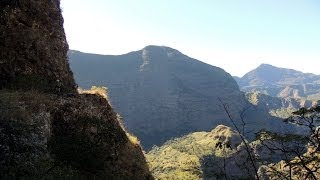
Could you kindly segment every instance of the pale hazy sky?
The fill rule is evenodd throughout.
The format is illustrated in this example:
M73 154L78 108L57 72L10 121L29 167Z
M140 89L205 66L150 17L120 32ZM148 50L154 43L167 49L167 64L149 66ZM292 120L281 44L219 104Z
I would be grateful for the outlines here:
M60 0L65 20L65 28L68 42L71 49L92 53L117 55L140 49L148 45L162 45L171 47L178 50L187 55L202 61L222 68L231 74L240 76L262 63L267 63L277 66L291 68L320 75L320 0Z

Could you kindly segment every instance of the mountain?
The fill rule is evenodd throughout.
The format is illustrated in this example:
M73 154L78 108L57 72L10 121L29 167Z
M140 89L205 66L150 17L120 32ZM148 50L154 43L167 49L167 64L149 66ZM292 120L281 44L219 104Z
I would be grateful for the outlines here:
M265 111L255 109L254 106L247 101L244 94L240 90L235 80L226 72L220 68L206 64L195 59L191 58L172 48L160 46L147 46L141 50L117 56L91 54L74 51L69 52L70 65L75 75L75 78L80 87L88 88L93 85L104 86L108 87L109 96L112 105L124 118L124 124L128 129L141 139L142 144L147 150L154 145L159 145L172 138L181 136L188 133L198 131L208 131L219 124L232 125L221 103L228 104L230 113L237 123L241 124L240 118L240 114L245 115L247 123L249 129L255 132L263 128L267 128L275 130L283 128L295 129L286 125L279 125L280 121L272 117Z
M282 97L284 98L289 97L316 100L320 99L320 75L317 75L309 73L305 73L298 71L290 69L280 68L270 65L266 64L261 64L260 66L244 75L243 77L239 78L235 78L239 85L242 90L248 92L253 92L257 91L274 97Z
M0 179L145 179L152 179L144 155L140 146L121 126L119 119L107 100L102 96L93 93L81 94L77 92L76 85L67 60L68 45L65 36L59 0L41 1L36 0L20 1L5 0L0 2L0 87Z

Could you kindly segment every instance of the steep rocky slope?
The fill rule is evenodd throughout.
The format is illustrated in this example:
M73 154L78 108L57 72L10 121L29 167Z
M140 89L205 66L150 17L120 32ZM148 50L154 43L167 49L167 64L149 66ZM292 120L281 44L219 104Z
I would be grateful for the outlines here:
M304 73L295 70L275 67L267 64L263 64L244 75L242 78L235 78L240 86L241 90L249 92L257 91L274 97L282 97L284 98L289 97L316 100L320 100L320 76L314 74L308 73Z
M177 137L194 131L209 130L219 124L230 124L230 123L219 99L228 104L232 115L237 119L240 112L250 104L246 102L244 94L239 89L236 83L230 75L220 68L212 66L191 58L174 49L168 47L148 46L141 50L118 56L108 56L82 53L77 51L71 51L69 54L71 67L75 75L76 80L80 87L88 88L94 84L108 87L112 105L124 118L125 125L132 132L140 138L144 147L149 148L156 144L158 145L173 137ZM258 119L250 118L256 123L260 123Z
M41 1L33 0L25 1L19 0L10 1L6 0L0 2L0 100L0 179L126 179L151 179L150 173L140 146L135 142L130 141L125 132L121 127L117 117L106 99L102 96L91 94L77 94L76 86L66 58L68 47L65 38L59 0Z
M22 92L18 91L16 92L2 90L0 93L0 149L1 153L0 158L0 177L6 178L13 177L17 177L37 179L43 177L47 179L63 179L68 177L74 179L86 177L94 177L102 179L119 178L147 179L148 175L148 169L142 152L140 146L129 141L124 130L121 127L111 107L105 99L96 95L91 95L85 94L72 97L43 94L32 91Z
M56 86L61 86L59 91L75 93L76 88L72 73L66 60L66 54L68 50L68 45L65 38L65 34L63 28L63 19L61 15L60 5L60 1L38 1L34 0L30 1L13 0L13 1L5 0L0 3L1 12L0 21L0 65L0 87L27 90L35 88L42 91L51 91L55 90Z
M273 97L268 95L257 92L250 92L245 94L249 102L256 106L257 109L264 110L268 112L273 116L281 118L287 118L293 114L291 113L303 107L309 108L310 107L314 106L319 102L304 99L288 97L284 98L277 97Z

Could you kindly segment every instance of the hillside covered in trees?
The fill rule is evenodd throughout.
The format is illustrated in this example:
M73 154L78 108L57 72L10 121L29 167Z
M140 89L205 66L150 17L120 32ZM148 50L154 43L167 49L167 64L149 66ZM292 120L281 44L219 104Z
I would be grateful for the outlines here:
M305 136L292 134L274 133L263 130L259 132L253 142L246 139L241 127L235 126L232 128L221 125L209 132L195 132L182 137L168 141L163 145L159 147L155 146L146 155L151 171L156 179L257 179L310 179L317 180L320 176L320 144L319 119L320 108L318 106L307 109L303 108L298 111L295 111L291 117L287 119L287 122L299 124L301 126L307 126L310 132Z

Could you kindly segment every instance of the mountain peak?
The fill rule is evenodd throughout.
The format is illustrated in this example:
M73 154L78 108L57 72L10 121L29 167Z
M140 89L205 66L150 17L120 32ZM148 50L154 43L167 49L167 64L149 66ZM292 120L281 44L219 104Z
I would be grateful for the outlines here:
M95 56L83 54L77 56L74 54L70 54L71 63L76 76L81 87L87 87L91 84L98 84L102 86L108 86L112 103L117 111L121 113L129 130L139 137L145 148L150 148L154 145L158 145L173 137L177 137L195 130L208 130L220 123L220 119L226 118L225 113L220 111L220 107L216 100L220 98L229 103L234 105L234 110L235 114L246 105L246 101L237 84L230 75L220 68L212 66L182 54L178 50L163 46L147 46L141 50L126 54L117 56ZM182 124L188 124L183 127Z
M318 89L320 80L320 76L310 73L305 73L292 69L282 68L267 64L261 64L255 69L247 73L241 78L235 78L242 90L247 91L257 91L262 92L269 95L277 97L278 96L283 97L291 96L296 97L298 92L301 97L313 95L315 96L319 93Z
M149 45L147 46L142 49L143 53L155 54L160 55L164 55L170 57L176 56L179 55L183 55L182 53L177 50L170 47L164 46Z
M158 49L161 50L159 49L164 50L176 50L172 48L167 46L163 46L153 45L148 45L146 46L142 49L151 50L156 50Z
M256 69L265 68L278 68L274 66L269 64L268 64L263 63L259 65Z
M303 72L292 69L279 67L268 64L265 64L263 63L261 64L255 69L252 71L261 71L261 70L270 72L275 71L281 72L284 73L296 73L303 74ZM305 74L307 74L306 72Z

